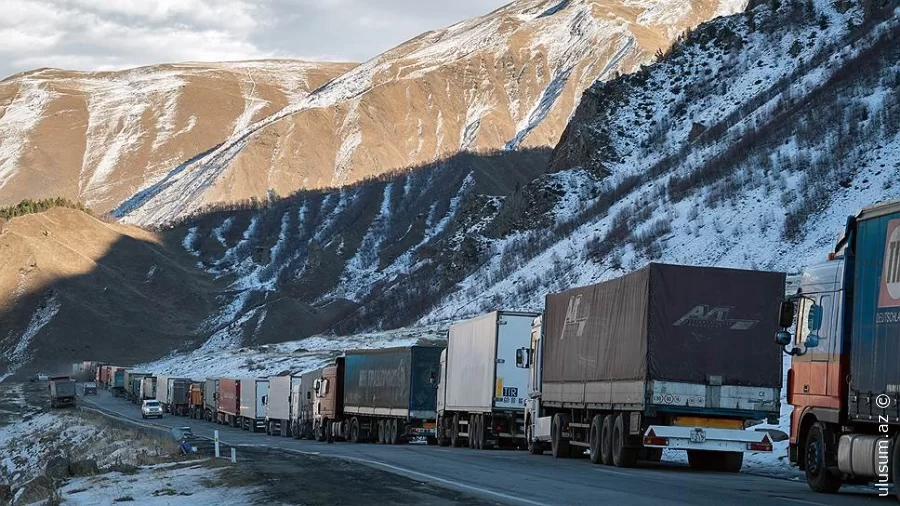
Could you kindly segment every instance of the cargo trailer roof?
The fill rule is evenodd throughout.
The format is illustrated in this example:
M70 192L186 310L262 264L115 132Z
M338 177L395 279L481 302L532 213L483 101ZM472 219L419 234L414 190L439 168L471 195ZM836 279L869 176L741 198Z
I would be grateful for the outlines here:
M900 200L892 200L894 201L881 202L865 208L857 215L857 220L862 220L880 217L883 216L900 212Z

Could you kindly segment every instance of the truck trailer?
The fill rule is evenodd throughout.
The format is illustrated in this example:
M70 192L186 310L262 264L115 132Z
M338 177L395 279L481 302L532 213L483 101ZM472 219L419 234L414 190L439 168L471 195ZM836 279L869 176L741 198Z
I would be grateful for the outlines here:
M532 322L538 313L497 311L455 324L450 327L447 349L442 356L440 378L437 394L437 438L441 445L459 447L466 443L469 448L486 449L498 446L525 446L525 401L527 394L528 372L516 367L516 358L518 350L529 346Z
M324 369L319 369L300 375L299 382L295 382L292 386L291 403L291 433L294 438L303 439L315 439L316 435L314 429L316 417L315 412L315 407L317 400L315 389L318 380L323 377Z
M548 446L555 458L579 457L589 450L593 463L629 467L640 457L657 462L663 449L686 450L691 468L736 472L740 470L745 452L772 452L772 439L767 431L744 430L747 426L764 421L778 423L783 360L764 345L778 328L774 320L784 296L784 273L658 264L651 265L616 279L547 296L544 315L535 321L531 346L520 351L516 364L532 371L529 379L528 442L531 453L542 453Z
M219 389L219 379L215 378L211 378L204 381L203 394L203 401L204 405L202 418L207 421L212 422L218 422L218 411Z
M189 388L191 383L190 379L164 375L159 375L155 398L161 403L164 412L176 415L186 416L189 406Z
M203 417L205 406L204 398L205 382L195 381L190 384L189 389L189 401L188 416L193 419L203 419Z
M807 481L813 492L836 493L845 482L874 482L883 497L889 494L889 482L893 481L896 493L900 495L900 371L900 212L900 200L871 206L848 218L844 232L826 262L809 268L804 272L798 293L786 300L778 322L783 330L778 332L776 342L793 356L787 379L787 401L793 405L789 450L789 461L805 472Z
M222 378L218 380L218 387L217 410L216 423L229 425L233 427L238 427L240 422L240 415L242 387L241 380L237 379Z
M157 390L157 385L158 377L147 376L141 380L140 393L140 400L142 401L156 398Z
M299 385L300 378L289 375L283 376L274 376L269 378L269 390L265 402L265 426L267 435L275 435L285 437L290 436L290 426L292 391L292 387L295 383Z
M353 443L376 442L383 444L400 444L417 437L424 437L431 444L436 444L435 432L436 384L443 347L420 346L398 348L350 351L336 363L335 386L339 382L342 386L336 390L336 403L341 407L326 425L329 437L348 441ZM327 368L318 384L317 395L328 395L332 387Z
M115 368L110 371L111 378L110 389L115 397L121 397L125 395L125 368Z
M127 400L140 405L140 393L141 384L140 382L143 378L152 376L152 374L130 370L126 370L124 374L124 391L126 399Z
M269 379L249 378L240 379L241 390L240 391L240 413L239 424L240 428L254 432L258 430L265 430L266 426L266 408L265 403L269 389Z
M76 381L68 376L61 376L59 377L51 377L48 386L50 398L50 404L51 408L76 406Z

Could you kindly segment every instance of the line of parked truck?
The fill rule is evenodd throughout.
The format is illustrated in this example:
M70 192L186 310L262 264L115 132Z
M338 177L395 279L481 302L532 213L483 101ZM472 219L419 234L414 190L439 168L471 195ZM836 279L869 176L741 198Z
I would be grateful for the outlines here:
M543 313L497 311L451 325L446 345L348 351L325 368L300 374L257 378L209 378L201 380L158 375L105 364L92 364L98 384L134 402L153 398L169 413L279 436L320 440L397 444L419 437L430 444L479 449L511 447L568 459L588 455L594 463L628 468L640 459L658 462L664 449L686 450L691 468L737 472L747 452L772 452L775 431L753 428L764 422L777 423L781 409L782 354L771 338L794 356L786 393L793 406L789 458L806 472L811 489L834 493L842 482L900 478L900 444L895 444L900 420L900 201L870 207L848 221L846 232L826 265L812 268L803 275L799 292L786 297L784 273L657 264L609 281L547 295ZM885 452L891 455L890 466L878 459Z

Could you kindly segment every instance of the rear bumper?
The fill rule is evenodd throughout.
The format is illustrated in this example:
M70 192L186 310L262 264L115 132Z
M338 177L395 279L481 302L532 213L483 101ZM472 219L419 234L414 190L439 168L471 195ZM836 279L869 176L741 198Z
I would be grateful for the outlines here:
M767 433L746 430L697 427L663 426L652 425L645 430L643 443L644 447L684 450L719 451L736 452L772 452L772 441Z

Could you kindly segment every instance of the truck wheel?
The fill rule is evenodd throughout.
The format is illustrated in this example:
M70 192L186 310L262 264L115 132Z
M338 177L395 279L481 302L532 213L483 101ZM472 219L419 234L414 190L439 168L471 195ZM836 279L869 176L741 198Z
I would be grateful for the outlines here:
M379 420L376 427L377 433L377 440L378 444L386 444L385 428L385 424L384 420Z
M451 433L448 426L449 420L446 418L441 418L436 425L437 436L440 447L446 447L450 446L451 441L449 436Z
M388 439L388 444L393 445L398 444L398 424L396 419L392 419L387 423L389 424Z
M605 465L613 465L612 450L612 436L615 416L611 415L606 415L603 419L601 426L600 454L601 458L601 462Z
M613 428L612 449L613 464L617 467L633 467L637 461L638 449L626 447L627 441L626 442L627 435L624 428L625 426L624 414L619 414L615 419L615 423Z
M473 420L473 424L472 428L470 432L470 438L473 442L472 445L474 449L479 450L483 448L483 415L474 415Z
M551 433L551 447L553 458L570 458L570 446L568 440L564 439L562 435L562 429L563 425L567 425L569 421L568 416L558 413L554 415L552 420Z
M349 428L349 442L354 443L360 443L359 436L360 428L358 419L354 417L351 420Z
M451 446L457 448L462 447L462 439L459 433L459 414L454 414L452 419L451 438Z
M816 422L810 429L806 439L805 449L806 453L806 476L809 487L815 492L824 493L836 493L842 485L841 480L828 469L835 465L833 458L834 449L829 447L831 439L831 432L822 422Z
M595 464L601 464L602 462L601 443L602 429L604 417L601 415L595 415L592 419L590 427L589 439L590 447L590 460Z
M468 448L473 449L475 448L475 440L474 436L475 430L475 421L473 415L469 415L468 419L467 432L468 436L467 440L467 444Z

